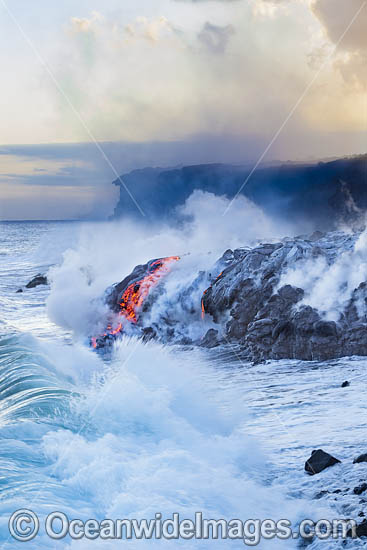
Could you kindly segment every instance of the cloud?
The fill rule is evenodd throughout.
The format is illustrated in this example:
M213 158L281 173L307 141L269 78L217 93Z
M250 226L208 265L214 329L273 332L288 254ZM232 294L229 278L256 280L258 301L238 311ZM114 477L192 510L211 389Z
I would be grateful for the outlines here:
M175 1L191 3L195 3L214 2L220 2L224 3L237 2L244 1L242 0L175 0Z
M331 41L335 43L338 42L350 24L360 8L364 6L355 20L352 26L342 39L341 47L349 51L367 50L367 7L364 0L330 0L317 0L313 3L312 8L315 14L320 20L324 26L327 34Z
M327 6L325 0L316 1L311 12L309 0L272 1L266 0L177 1L169 0L135 2L128 0L124 10L117 0L107 9L102 0L94 2L97 11L91 13L77 4L55 12L59 17L50 31L53 40L45 41L44 55L60 86L98 141L162 142L187 141L194 136L238 136L248 145L249 138L268 143L312 79L320 63L328 54L337 34L332 23L334 2ZM0 143L83 141L91 139L83 125L38 62L28 63L35 56L24 43L27 56L18 64L16 55L6 60L1 92L3 103L7 105L6 119L0 130ZM282 133L288 137L288 148L283 149L282 158L293 158L295 137L299 148L301 134L309 147L311 132L317 138L323 132L358 132L363 124L360 115L362 99L354 89L347 93L343 79L351 81L360 75L363 69L363 51L359 29L357 46L350 41L356 40L352 29L343 42L334 66L324 69ZM353 152L352 137L345 136L346 152ZM303 149L304 158L314 153L314 148ZM337 151L330 145L329 154L334 155ZM271 157L279 154L272 148ZM15 42L12 52L19 50Z
M336 58L335 66L339 69L345 80L352 85L366 86L367 68L367 6L363 0L315 0L312 6L312 10L323 26L326 36L332 43L337 44L341 40ZM360 8L361 10L348 31L347 29Z
M291 0L254 0L252 10L253 8L253 14L256 16L275 17L279 10L284 8Z
M127 39L134 39L144 38L156 44L165 34L169 34L175 31L173 27L166 17L162 16L150 19L146 17L140 16L133 22L126 25L124 30L127 35Z
M88 217L94 219L110 216L118 199L119 190L111 183L116 177L93 143L76 144L7 146L0 148L0 220L21 219L71 219ZM207 163L215 159L219 162L233 162L240 158L248 160L253 156L258 155L264 144L252 139L247 142L235 141L229 135L226 140L205 136L200 139L184 142L128 143L100 143L103 149L118 173L123 174L137 168L148 166L176 166L180 163L189 164Z
M234 27L231 25L221 26L215 25L207 21L198 35L199 40L210 52L215 53L224 53L228 45L229 41L231 37L235 32Z
M86 18L72 17L71 20L71 26L73 31L78 32L88 32L92 30L95 23L104 19L101 14L95 11L94 10L90 18Z
M80 31L71 33L68 41L51 64L58 69L56 77L96 138L100 140L128 140L133 141L182 140L196 134L230 135L250 134L269 135L272 129L276 130L290 105L295 102L304 87L305 72L301 62L294 55L295 45L307 44L308 30L300 18L294 20L282 11L272 21L273 28L270 33L266 21L253 19L253 2L227 2L212 7L209 21L206 6L194 11L195 15L188 19L188 5L176 3L166 15L137 17L91 17L76 26ZM86 139L84 130L59 93L53 95L59 106L60 123L74 129L77 138ZM287 42L275 40L275 36L287 36ZM306 54L301 50L298 55L307 62ZM274 55L269 63L269 51ZM271 88L272 94L262 92ZM311 22L315 19L308 13Z

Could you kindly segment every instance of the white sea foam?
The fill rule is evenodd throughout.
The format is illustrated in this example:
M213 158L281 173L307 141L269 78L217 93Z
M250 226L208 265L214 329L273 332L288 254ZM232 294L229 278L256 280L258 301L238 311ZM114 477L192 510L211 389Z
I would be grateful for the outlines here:
M148 345L125 339L117 345L112 363L105 376L103 385L96 381L82 391L81 397L74 402L74 414L88 424L88 433L74 433L69 430L50 431L43 439L43 452L55 467L54 475L62 483L64 490L80 497L84 503L86 515L94 513L99 518L152 518L158 512L169 518L175 512L186 518L193 518L196 511L202 511L206 518L252 518L285 517L295 521L307 512L300 501L288 501L284 492L264 484L272 470L255 439L246 435L246 413L240 392L234 387L221 391L212 370L195 354L181 356L155 344ZM231 548L243 548L243 542L190 541L176 544L190 549L220 547L224 544ZM140 541L131 544L132 548L164 546L163 541ZM285 548L287 543L263 542L261 548ZM87 548L87 542L76 541L71 544L71 548ZM76 514L78 510L70 501L70 505Z

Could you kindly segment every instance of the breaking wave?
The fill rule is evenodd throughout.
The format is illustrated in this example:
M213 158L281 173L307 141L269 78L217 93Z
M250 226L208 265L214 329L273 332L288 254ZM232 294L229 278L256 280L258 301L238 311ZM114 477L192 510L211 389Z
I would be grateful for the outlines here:
M276 516L299 520L303 506L295 500L289 501L281 490L271 486L271 468L255 440L246 435L246 414L241 393L235 386L221 387L216 372L204 358L196 353L182 354L155 344L125 339L116 346L111 360L107 365L94 353L80 346L49 345L24 336L0 339L2 467L11 473L2 483L1 516L6 519L16 508L32 508L41 518L54 509L85 520L89 518L152 518L158 512L169 518L176 511L182 518L191 518L200 510L206 518L266 518ZM91 542L65 540L53 543L55 548L88 548ZM17 546L7 539L7 525L3 518L0 531L4 549ZM185 541L184 548L213 547L214 541ZM162 541L138 541L130 544L131 548L160 545ZM50 540L41 533L37 538L37 548L49 548ZM231 542L227 547L242 548L242 541ZM115 548L116 544L104 543L103 548Z

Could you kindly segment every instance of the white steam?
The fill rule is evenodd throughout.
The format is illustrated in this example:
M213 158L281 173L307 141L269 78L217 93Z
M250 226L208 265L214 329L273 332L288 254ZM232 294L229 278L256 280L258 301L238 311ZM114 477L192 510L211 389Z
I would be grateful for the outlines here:
M289 284L305 289L305 296L300 305L309 305L320 310L328 320L338 320L346 304L350 299L354 290L367 279L367 229L360 236L351 250L347 250L338 256L334 263L330 264L324 256L299 262L284 273L280 280L279 287Z
M103 223L87 224L83 227L77 246L65 252L63 264L51 270L50 276L52 283L51 292L48 301L48 312L51 319L58 324L80 335L87 335L96 329L96 323L101 320L101 329L106 313L106 309L101 299L106 288L115 283L120 281L132 271L136 265L145 263L153 258L175 255L181 256L181 261L174 266L172 275L171 294L193 281L200 270L209 270L226 249L251 244L261 238L272 240L283 236L290 228L273 222L256 206L243 196L238 197L233 203L228 213L223 215L229 202L227 198L196 190L189 198L178 214L189 220L180 228L164 225L147 225L143 219L141 224L127 220Z

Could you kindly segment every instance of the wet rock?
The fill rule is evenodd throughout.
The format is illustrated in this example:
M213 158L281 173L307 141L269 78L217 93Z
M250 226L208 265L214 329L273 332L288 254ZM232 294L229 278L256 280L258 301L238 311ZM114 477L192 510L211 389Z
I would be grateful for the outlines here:
M233 254L234 260L238 261L243 259L247 254L249 251L249 250L244 248L234 249Z
M225 262L232 262L234 258L234 254L232 250L231 249L227 249L229 250L226 250L222 257L222 260Z
M19 288L16 292L17 293L23 293L23 289Z
M319 231L317 229L309 238L310 241L317 241L324 237L325 235L326 234Z
M327 468L341 462L331 455L323 451L322 449L319 449L312 451L311 456L305 463L305 471L311 475L315 475L321 472Z
M341 385L342 388L345 388L350 386L350 382L348 381L344 381Z
M319 321L315 323L314 328L314 334L322 338L337 337L337 327L335 322L333 321Z
M367 356L367 324L363 323L359 323L348 327L345 333L345 337L344 342L345 350L344 355L354 355Z
M315 500L318 500L325 496L325 495L329 493L330 492L326 490L322 490L317 493L316 494L314 497Z
M47 277L41 274L37 274L33 279L26 284L26 288L29 289L31 289L41 285L47 285L48 283Z
M304 290L290 285L286 285L281 288L278 291L279 296L285 300L293 304L295 304L303 298L304 294Z
M142 329L142 340L145 342L147 342L153 339L157 336L156 333L156 331L152 328L154 327L146 327Z
M355 458L353 462L354 464L359 463L367 462L367 453L364 453Z
M367 483L362 483L361 485L356 487L353 489L353 493L356 495L360 495L366 491L367 489Z
M273 331L274 325L274 320L268 318L260 319L249 325L248 332L249 330L249 338L253 338L257 341L271 335Z
M209 329L203 338L201 342L202 346L210 349L216 347L220 344L218 337L218 331L214 329Z
M183 337L178 343L183 346L191 346L193 344L193 340L191 338L187 337Z
M358 538L367 536L367 520L364 520L361 524L357 525L355 529L350 529L347 533L347 537L351 537L353 538L358 537Z

